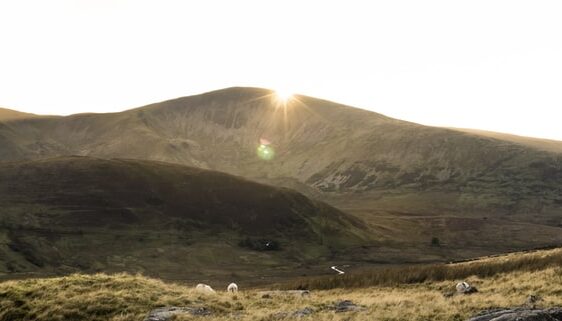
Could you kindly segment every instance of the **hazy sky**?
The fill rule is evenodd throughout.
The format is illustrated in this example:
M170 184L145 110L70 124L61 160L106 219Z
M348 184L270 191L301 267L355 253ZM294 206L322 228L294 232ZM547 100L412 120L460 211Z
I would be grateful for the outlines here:
M42 114L66 114L90 111L100 112L117 111L167 99L233 86L254 86L290 90L376 111L390 116L425 124L477 128L562 140L562 0L411 1L308 1L227 0L223 1L59 0L52 1L0 0L0 106Z

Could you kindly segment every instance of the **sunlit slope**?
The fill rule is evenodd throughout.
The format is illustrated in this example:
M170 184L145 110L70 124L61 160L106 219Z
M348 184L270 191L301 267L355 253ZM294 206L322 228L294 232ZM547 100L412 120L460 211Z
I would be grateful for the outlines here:
M11 120L24 119L40 117L42 117L34 114L21 112L9 109L3 108L0 107L0 121L7 121Z
M403 262L453 259L562 243L562 156L540 140L531 143L449 129L424 126L394 119L372 112L306 96L296 96L285 102L278 100L272 91L255 88L230 88L199 95L171 100L119 113L103 114L84 114L55 118L26 119L0 123L0 160L36 159L64 155L83 155L107 158L117 157L165 161L230 173L276 186L286 186L329 203L364 220L379 244L354 256L372 262ZM276 154L270 161L259 158L257 151L261 141ZM439 238L442 247L430 246L433 237Z
M471 133L476 135L489 137L497 139L502 140L513 142L519 144L528 146L533 147L539 150L549 151L558 153L562 153L562 141L552 140L521 136L509 134L495 132L482 130L468 129L462 128L452 128L453 130L457 130L463 132Z
M531 211L540 213L561 210L562 155L509 140L414 124L389 118L379 114L305 96L297 96L285 103L278 101L272 91L254 88L230 88L200 95L176 99L120 113L76 115L60 118L22 120L0 129L0 148L6 150L0 157L7 160L76 154L103 157L120 157L161 160L217 170L283 185L288 185L308 193L321 192L327 198L340 194L363 193L397 190L401 193L437 190L460 196L454 203L470 209L524 213ZM276 154L272 160L264 161L255 154L261 138L269 140Z
M310 260L315 262L338 254L345 249L368 241L363 223L321 202L312 201L296 191L267 186L222 173L166 163L136 160L105 160L83 157L69 157L36 161L7 163L0 165L0 273L27 272L56 273L74 271L141 271L170 278L192 278L198 275L224 275L240 272L242 277L265 272L259 268L269 267L269 274L276 269L291 269Z
M28 123L27 120L40 120L47 121L50 119L57 118L57 116L44 116L21 112L4 108L0 108L0 155L1 160L17 160L29 158L39 157L43 154L48 155L55 153L63 153L67 151L63 146L54 142L47 148L42 147L46 141L51 141L47 138L42 136L47 134L42 134L36 126L35 122Z

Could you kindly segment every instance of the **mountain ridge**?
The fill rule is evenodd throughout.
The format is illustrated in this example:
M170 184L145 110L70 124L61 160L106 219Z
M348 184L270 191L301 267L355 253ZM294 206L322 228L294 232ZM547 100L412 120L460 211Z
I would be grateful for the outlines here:
M257 88L234 87L153 104L117 113L105 114L78 114L59 118L29 119L11 122L8 130L0 130L0 160L15 160L72 155L146 159L164 161L222 171L264 182L289 182L294 187L304 185L324 194L366 193L402 188L417 190L440 189L454 190L483 179L501 181L516 187L522 180L532 184L535 179L549 179L549 173L555 180L561 176L562 154L537 149L520 143L443 128L430 127L394 119L372 112L305 96L298 95L286 103L277 101L273 91ZM271 142L277 158L269 162L261 160L255 154L261 138ZM560 188L555 183L550 189Z
M326 202L365 221L382 242L398 242L396 246L415 248L435 237L457 249L470 249L470 255L486 255L500 244L505 250L525 248L525 238L535 238L532 247L558 244L562 241L556 234L562 227L562 154L545 150L526 144L451 129L425 126L395 119L364 110L298 94L286 102L280 101L272 90L235 87L157 103L118 113L104 114L86 114L44 119L27 119L0 124L0 161L14 161L72 155L106 158L129 158L162 161L224 172L268 184L293 188L309 196ZM511 232L513 241L485 236L491 227L502 228ZM262 140L276 157L268 160L261 159L258 149ZM461 230L463 225L470 226L468 230Z

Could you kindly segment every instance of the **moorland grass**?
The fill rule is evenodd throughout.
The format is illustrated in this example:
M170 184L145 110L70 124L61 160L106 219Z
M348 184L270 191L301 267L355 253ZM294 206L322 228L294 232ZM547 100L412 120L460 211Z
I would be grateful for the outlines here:
M442 294L453 289L457 280L430 281L428 277L418 279L413 283L411 278L405 278L406 283L399 283L396 278L392 284L365 287L366 281L356 288L347 287L313 291L309 297L303 298L287 295L264 298L257 289L244 290L234 295L222 292L212 295L203 295L193 291L193 285L182 285L166 283L139 275L119 274L112 275L102 274L89 275L77 274L63 277L0 282L0 321L28 320L125 321L142 320L152 308L166 306L191 306L208 308L213 314L204 317L184 316L175 320L196 320L223 321L235 319L245 321L269 321L285 319L282 313L289 313L308 307L316 312L304 319L319 321L400 320L463 320L483 309L499 307L510 307L522 305L528 295L533 294L543 297L542 306L562 306L562 268L553 257L560 257L560 250L506 256L455 265L454 269L463 269L447 275L452 278L463 275L465 280L479 288L479 292L472 295L447 297ZM362 312L336 313L328 308L332 302L347 299L366 307ZM467 276L468 271L478 272ZM491 272L484 272L487 265Z
M377 286L394 286L398 285L451 280L460 280L472 276L477 276L483 278L516 271L522 272L526 271L531 272L545 269L551 267L562 267L562 249L555 249L524 253L516 253L461 263L449 264L409 265L409 266L373 269L345 275L327 276L300 278L281 285L282 288L300 288L322 290L337 288L353 288Z

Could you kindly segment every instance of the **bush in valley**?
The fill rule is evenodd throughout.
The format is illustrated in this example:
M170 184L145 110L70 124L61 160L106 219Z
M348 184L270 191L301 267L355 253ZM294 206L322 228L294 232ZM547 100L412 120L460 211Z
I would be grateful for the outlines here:
M431 246L438 247L441 245L439 238L435 237L434 236L431 240Z
M237 246L257 251L277 251L281 249L279 242L271 239L255 239L246 237L248 238L241 239Z

